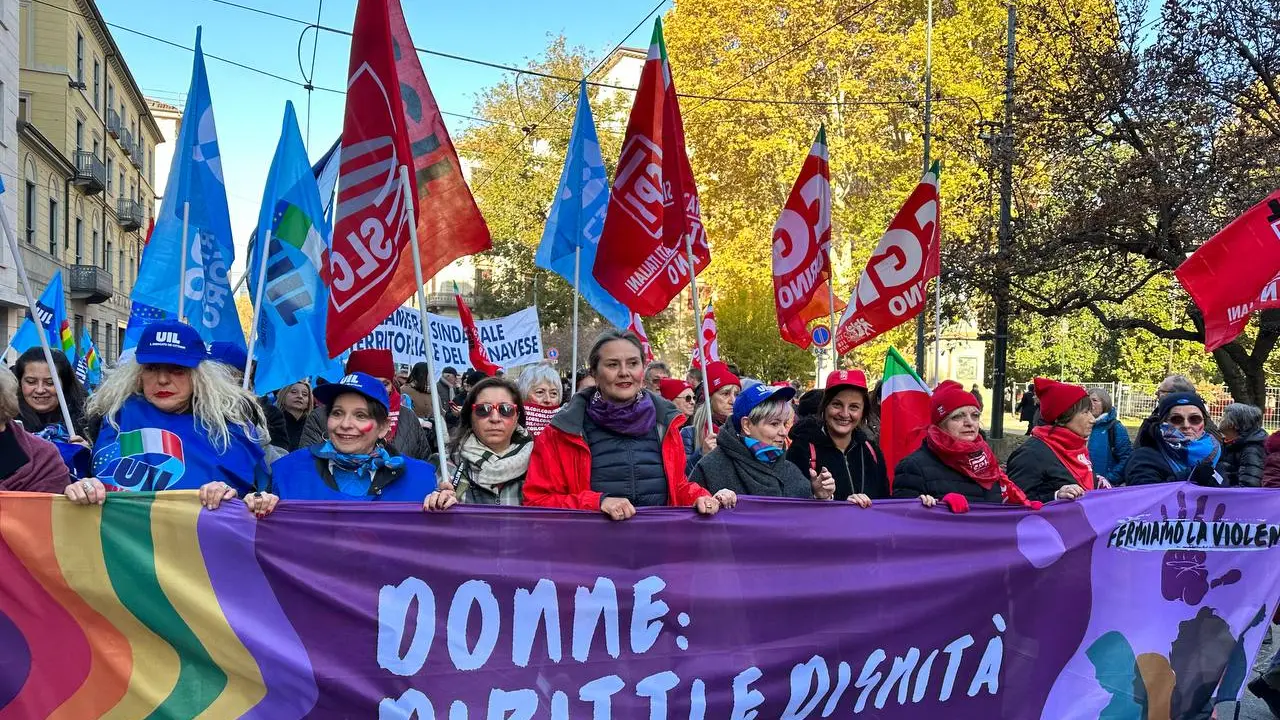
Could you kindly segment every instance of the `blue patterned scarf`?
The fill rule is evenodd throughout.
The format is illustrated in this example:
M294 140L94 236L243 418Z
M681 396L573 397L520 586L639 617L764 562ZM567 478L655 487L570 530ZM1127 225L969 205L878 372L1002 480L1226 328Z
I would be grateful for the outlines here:
M393 456L382 446L376 446L370 454L349 454L338 452L331 441L326 441L323 445L312 449L314 456L328 461L329 467L340 492L353 497L365 497L369 495L375 475L381 469L385 468L395 471L404 467L404 458L400 456Z
M1191 440L1177 428L1169 423L1161 423L1160 432L1163 442L1162 450L1178 477L1185 481L1194 467L1207 460L1211 466L1216 466L1221 454L1221 448L1217 440L1207 432L1197 439Z
M744 436L743 441L747 448L755 455L756 459L763 463L771 465L779 459L784 454L784 450L774 445L768 444L750 437Z

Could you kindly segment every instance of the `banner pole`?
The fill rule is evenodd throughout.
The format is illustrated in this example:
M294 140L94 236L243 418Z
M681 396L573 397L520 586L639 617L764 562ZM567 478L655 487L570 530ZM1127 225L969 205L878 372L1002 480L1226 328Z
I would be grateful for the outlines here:
M836 336L837 330L835 310L835 300L834 285L835 277L833 260L828 249L827 257L829 272L829 280L828 284L829 296L829 306L830 338L831 350L833 357L833 370L839 369L839 354L836 348Z
M571 383L571 395L576 395L577 389L577 375L578 361L579 309L580 291L579 293L581 248L575 246L574 283L574 295L572 352Z
M180 322L187 322L184 314L185 306L185 279L187 263L187 257L189 250L188 242L189 222L189 202L184 202L183 207L182 239L181 244L179 294L178 311L177 315Z
M942 335L941 332L941 286L942 282L941 271L935 279L935 313L934 324L935 328L934 349L934 370L932 378L933 384L935 388L940 380L940 344Z
M412 187L408 173L408 165L401 165L399 177L410 219L411 250L414 268L418 300L418 310L426 360L433 385L436 381L436 371L433 348L426 310L426 300L419 245L416 217L412 210L414 206L413 199L410 194ZM448 480L446 443L444 430L445 426L442 408L442 401L437 390L433 386L432 399L432 419L438 450L440 482Z
M690 285L694 315L695 337L696 347L701 358L701 369L704 403L707 413L707 426L708 434L714 434L707 367L710 361L707 353L704 347L701 328L702 316L696 278L696 259L692 245L692 233L688 233L685 238L686 249L689 262Z
M70 415L63 387L52 356L47 332L40 322L35 297L25 267L16 238L16 234L10 223L10 219L4 206L0 202L0 225L5 236L24 290L27 306L39 337L43 352L54 386L68 434L75 437L77 432Z
M258 286L253 306L252 321L247 349L247 357L242 380L242 389L248 390L251 383L250 369L253 363L254 353L257 338L268 263L268 256L272 236L269 229L265 235L265 242L260 249L261 258L258 281Z

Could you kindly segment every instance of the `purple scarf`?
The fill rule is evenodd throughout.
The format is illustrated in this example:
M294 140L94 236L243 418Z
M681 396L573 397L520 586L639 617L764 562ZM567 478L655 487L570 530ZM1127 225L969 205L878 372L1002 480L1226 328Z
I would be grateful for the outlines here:
M652 430L656 423L656 405L648 394L642 391L635 401L625 404L614 403L604 399L601 393L597 391L591 397L587 405L586 414L596 424L614 433L636 437L641 436Z

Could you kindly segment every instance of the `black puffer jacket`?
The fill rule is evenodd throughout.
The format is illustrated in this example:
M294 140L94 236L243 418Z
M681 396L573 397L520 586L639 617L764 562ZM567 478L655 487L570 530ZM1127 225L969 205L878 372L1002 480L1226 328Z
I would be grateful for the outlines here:
M1061 488L1079 483L1067 469L1051 448L1037 437L1032 436L1012 452L1007 465L1007 472L1009 479L1021 488L1029 500L1047 503L1053 501ZM1063 428L1060 432L1072 432Z
M728 424L717 434L717 448L701 458L689 479L701 485L714 494L722 489L732 490L735 494L768 497L812 498L812 486L804 473L780 455L774 463L767 464L758 459L752 450L747 447L743 438Z
M948 466L924 443L921 447L902 459L894 469L893 498L914 498L926 494L938 499L950 493L957 493L964 496L971 502L1002 504L1003 499L999 483L994 483L990 489L985 489L976 482Z
M637 437L615 433L598 425L584 414L583 426L585 439L591 450L591 488L607 497L628 499L634 507L658 507L668 505L669 493L661 451L660 422L646 435Z
M1261 487L1266 454L1264 444L1268 436L1264 429L1258 428L1246 436L1238 437L1233 443L1224 443L1222 457L1216 468L1228 486Z
M791 433L792 443L786 456L807 478L810 467L820 471L825 467L831 472L836 484L835 500L842 501L856 493L866 494L873 499L885 499L889 497L889 486L882 452L877 444L860 428L856 429L848 446L843 452L833 443L818 419L806 418L793 427Z

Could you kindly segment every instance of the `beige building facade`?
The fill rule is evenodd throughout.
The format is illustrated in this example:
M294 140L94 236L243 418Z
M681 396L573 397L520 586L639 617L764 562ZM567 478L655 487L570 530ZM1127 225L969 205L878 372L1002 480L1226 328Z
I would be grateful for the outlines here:
M67 311L78 341L87 326L102 360L112 364L118 356L129 315L129 299L155 205L156 146L165 139L126 62L92 0L19 0L19 93L17 118L19 194L17 221L23 260L33 283L40 291L60 269L67 294ZM24 309L0 302L0 328L6 342L24 319Z

